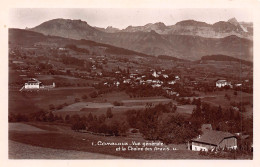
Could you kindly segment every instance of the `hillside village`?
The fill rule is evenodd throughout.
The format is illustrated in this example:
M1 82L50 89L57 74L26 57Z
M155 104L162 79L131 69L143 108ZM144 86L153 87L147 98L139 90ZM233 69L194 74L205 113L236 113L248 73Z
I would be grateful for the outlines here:
M194 61L181 59L164 55L153 56L109 45L86 40L75 40L66 38L47 36L35 32L15 29L9 29L9 123L20 123L46 130L42 135L34 133L26 136L15 131L10 131L10 138L15 141L23 143L30 141L36 146L41 146L58 149L69 149L73 150L79 147L84 151L88 151L130 158L143 158L147 156L156 157L160 152L154 154L138 152L138 148L129 147L129 154L114 151L116 146L110 146L108 150L103 150L100 145L97 150L89 143L83 143L92 140L96 142L101 141L119 143L134 140L140 142L159 141L164 143L164 149L170 149L197 158L244 159L251 159L253 152L253 67L251 62L217 54L202 58ZM47 135L53 136L53 143L45 139ZM69 141L65 144L58 144L62 139ZM175 158L165 153L163 158ZM18 33L21 38L16 39ZM220 61L217 57L222 57ZM77 142L77 146L72 143Z

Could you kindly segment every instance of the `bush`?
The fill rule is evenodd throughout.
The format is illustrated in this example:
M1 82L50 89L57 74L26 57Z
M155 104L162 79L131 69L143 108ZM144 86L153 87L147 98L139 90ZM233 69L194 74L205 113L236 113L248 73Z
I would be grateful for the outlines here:
M108 108L106 114L107 119L108 118L112 118L113 116L111 108Z
M137 129L133 129L132 131L131 129L131 133L137 133L139 131Z
M58 110L62 109L63 107L63 105L59 105L55 108Z
M81 101L80 100L79 98L75 98L75 100L74 100L76 103Z
M49 110L53 111L54 109L55 111L55 106L52 104L49 105Z
M96 91L95 91L91 93L90 92L90 97L93 98L99 97L98 96L98 95Z
M83 95L82 98L84 100L85 100L89 97L87 95Z
M84 122L82 121L78 121L80 122L74 122L71 127L71 129L77 131L81 130L85 130L86 128L86 126Z

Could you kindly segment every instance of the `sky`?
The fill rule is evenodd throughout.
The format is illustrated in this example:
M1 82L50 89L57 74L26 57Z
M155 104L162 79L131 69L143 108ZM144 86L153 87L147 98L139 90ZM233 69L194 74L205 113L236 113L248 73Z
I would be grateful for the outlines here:
M142 26L148 23L162 22L167 25L173 25L178 22L184 20L193 20L202 21L207 23L212 24L219 21L226 21L231 18L235 17L239 21L252 22L253 20L251 11L246 9L232 8L214 8L210 9L208 8L196 9L194 8L190 9L186 8L178 9L174 8L174 9L155 9L123 8L83 8L71 8L67 9L63 8L14 8L9 10L9 28L31 28L36 26L44 22L49 20L58 18L71 19L75 19L85 21L90 25L105 28L108 26L111 26L122 29L130 25L135 26Z

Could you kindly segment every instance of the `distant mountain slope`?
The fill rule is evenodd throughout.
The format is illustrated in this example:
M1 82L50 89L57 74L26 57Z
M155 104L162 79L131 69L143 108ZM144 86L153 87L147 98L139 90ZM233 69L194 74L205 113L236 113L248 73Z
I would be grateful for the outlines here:
M252 62L243 60L236 58L224 55L207 55L209 56L204 56L200 59L205 61L209 60L220 61L232 61L239 62L239 63L248 65L252 66L253 64Z
M106 28L93 27L99 30L104 32L111 33L120 32L120 29L112 27L113 26L109 26Z
M127 32L139 32L137 31L145 32L149 32L153 30L157 33L162 34L186 35L199 36L209 38L223 38L231 35L235 35L240 37L243 38L252 39L252 33L251 33L241 24L234 18L231 19L227 21L228 22L222 21L218 22L212 25L207 23L193 20L186 20L178 22L174 25L167 26L163 23L159 22L160 23L153 23L155 24L150 23L143 26L129 26L125 29L124 29L120 31Z
M166 26L162 23L148 24L144 26L136 27L129 27L123 30L112 33L112 32L109 33L104 30L92 27L85 22L78 20L54 19L43 23L35 28L29 29L32 31L39 32L48 35L53 35L67 38L78 39L84 39L96 41L96 42L109 44L142 53L152 55L168 55L182 59L193 60L198 60L205 55L220 54L229 55L233 57L238 57L243 59L253 61L253 55L252 50L253 45L252 41L244 37L243 34L247 34L238 22L234 19L229 22L218 22L212 25L203 22L199 22L192 20L188 20L176 23L174 26Z
M67 38L76 39L86 39L86 37L90 37L89 38L97 36L102 36L103 32L89 25L88 24L87 22L79 20L61 19L52 19L54 20L47 21L29 30L42 33L46 35L52 35L59 36Z
M74 40L72 39L55 36L47 36L40 33L35 32L26 30L18 29L11 29L13 28L9 29L9 44L10 46L15 45L19 45L25 47L31 47L41 45L47 45L50 47L64 47L72 44L74 45L78 45L84 48L84 46L89 46L87 47L91 50L89 51L97 50L101 50L106 54L110 54L126 56L134 56L149 57L153 57L153 56L142 53L141 53L126 49L117 47L110 45L96 42L88 40Z

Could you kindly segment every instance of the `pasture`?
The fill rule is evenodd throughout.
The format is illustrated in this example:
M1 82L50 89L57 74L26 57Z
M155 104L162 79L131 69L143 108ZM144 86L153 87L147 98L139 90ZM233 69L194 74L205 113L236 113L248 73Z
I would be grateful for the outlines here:
M23 113L23 114L35 112L40 110L41 109L47 110L49 109L49 105L52 104L55 106L57 106L65 103L69 104L74 103L75 98L81 98L83 95L91 93L95 89L91 87L65 87L63 88L58 88L52 89L48 91L47 90L43 91L24 92L14 91L9 91L9 113Z

